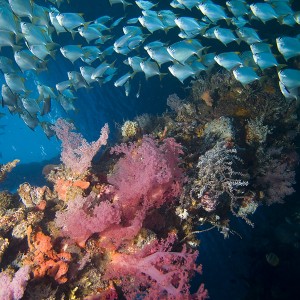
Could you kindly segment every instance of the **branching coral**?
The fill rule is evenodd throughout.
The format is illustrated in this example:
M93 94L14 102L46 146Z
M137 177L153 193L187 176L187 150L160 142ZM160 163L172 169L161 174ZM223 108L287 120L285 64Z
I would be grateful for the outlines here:
M13 160L13 161L3 165L0 164L0 182L4 180L6 176L7 173L11 172L11 171L17 164L18 162L19 164L20 160L17 159Z
M103 145L106 145L108 137L109 130L107 124L102 128L100 136L98 140L91 143L89 143L84 139L80 133L72 132L75 128L73 124L69 123L63 119L58 119L56 123L52 128L55 132L57 136L62 142L62 148L61 159L65 166L71 170L75 174L84 174L88 169L91 165L92 159Z
M224 142L218 142L213 148L205 152L205 154L199 157L197 168L199 169L198 175L198 179L194 181L191 191L191 196L196 200L198 206L209 212L215 210L218 205L224 205L224 201L229 197L232 210L239 198L243 196L242 188L248 185L248 181L244 180L246 175L236 170L237 164L241 164L242 160L237 155L237 150L229 146Z
M195 261L199 252L190 252L184 247L181 252L172 252L171 249L176 238L173 233L165 240L160 242L154 241L142 249L137 249L133 252L129 254L115 253L111 255L111 260L105 274L105 279L121 279L121 285L124 293L127 299L134 299L138 297L145 299L179 299L196 299L203 300L208 298L208 292L201 286L196 295L191 295L189 289L189 281L195 272L202 273L201 266L196 266Z

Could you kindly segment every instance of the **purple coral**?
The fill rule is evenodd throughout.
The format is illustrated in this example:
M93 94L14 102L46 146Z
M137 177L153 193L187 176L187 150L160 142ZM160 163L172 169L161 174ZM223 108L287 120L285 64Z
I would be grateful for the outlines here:
M0 299L3 300L17 300L22 298L28 281L30 278L29 271L30 273L30 268L29 266L25 266L23 267L22 267L17 271L12 279L9 275L4 272L0 272Z
M80 133L72 132L75 128L73 124L66 121L60 118L56 122L52 128L55 132L57 136L62 142L62 147L61 160L67 168L70 168L73 172L78 174L83 173L91 166L91 162L93 158L99 150L102 145L106 145L108 137L109 131L108 125L106 123L101 131L101 134L98 140L91 143L87 142Z

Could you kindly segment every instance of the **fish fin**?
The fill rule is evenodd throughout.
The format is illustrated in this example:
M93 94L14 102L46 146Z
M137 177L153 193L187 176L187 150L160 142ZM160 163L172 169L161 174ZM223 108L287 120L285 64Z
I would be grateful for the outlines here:
M83 24L85 30L86 28L87 30L88 25L93 21L90 21L86 22Z
M127 7L128 6L132 5L133 4L126 1L124 1L123 4L124 11Z
M15 52L20 50L24 47L17 45L12 45L13 51ZM1 49L0 48L0 50L1 50Z
M78 31L70 30L69 31L71 34L73 41L75 39L75 35L77 32Z
M223 19L226 21L227 26L230 26L231 24L231 18L227 18Z
M15 33L15 39L17 44L19 41L23 39L23 34L21 33Z
M239 36L238 39L235 40L238 45L241 45L239 44L243 41Z
M278 71L279 71L285 68L286 66L287 68L287 64L279 64L276 66L277 70Z
M164 77L165 76L169 74L167 73L161 73L159 74L160 80L161 81Z

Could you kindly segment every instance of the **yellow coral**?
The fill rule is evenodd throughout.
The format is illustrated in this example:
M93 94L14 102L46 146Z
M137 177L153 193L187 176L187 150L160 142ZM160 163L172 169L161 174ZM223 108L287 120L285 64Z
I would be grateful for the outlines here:
M126 121L121 128L122 136L128 138L133 137L138 133L139 127L138 123L133 121Z

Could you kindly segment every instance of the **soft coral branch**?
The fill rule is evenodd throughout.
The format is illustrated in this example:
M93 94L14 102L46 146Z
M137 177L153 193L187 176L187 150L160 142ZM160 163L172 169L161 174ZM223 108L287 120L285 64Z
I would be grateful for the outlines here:
M106 123L101 131L101 134L98 140L90 143L87 142L80 133L72 132L75 128L73 124L66 121L60 118L56 122L52 128L55 132L57 136L62 142L62 148L61 159L67 168L70 168L74 173L79 174L86 172L89 167L91 166L91 162L93 158L100 149L102 145L106 145L108 137L109 131L108 125Z
M144 299L206 299L208 295L206 289L200 288L197 295L191 295L189 291L190 286L189 281L195 272L202 273L201 266L197 266L195 262L198 255L198 251L192 252L187 251L185 245L180 253L171 251L172 245L176 238L174 234L170 234L166 240L159 242L155 241L141 249L136 249L136 251L130 254L120 253L113 254L105 275L105 279L121 279L121 285L125 296L130 300L142 295Z

